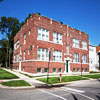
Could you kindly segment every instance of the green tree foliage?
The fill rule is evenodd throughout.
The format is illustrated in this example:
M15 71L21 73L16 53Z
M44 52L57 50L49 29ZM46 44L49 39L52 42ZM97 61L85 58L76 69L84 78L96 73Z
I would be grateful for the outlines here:
M7 46L3 47L3 43L2 45L3 42L1 42L1 47L3 48L7 48L6 49L7 51L6 54L6 67L7 65L9 52L9 48L11 48L13 51L13 43L14 37L20 28L20 24L18 19L11 17L6 18L4 15L2 18L1 16L0 27L0 34L2 37L2 41L4 41L6 40L6 45Z
M1 3L3 0L0 0Z
M2 64L2 66L8 65L9 57L8 58L9 54L10 53L11 58L10 56L10 60L11 59L10 63L11 63L13 56L13 52L10 52L9 51L9 50L13 51L14 39L14 37L19 30L27 21L32 15L33 14L29 14L28 17L26 17L25 21L20 23L19 24L19 20L17 18L9 17L8 18L5 16L1 17L0 24L0 36L2 36L2 39L0 41L0 64ZM1 3L3 0L0 0Z

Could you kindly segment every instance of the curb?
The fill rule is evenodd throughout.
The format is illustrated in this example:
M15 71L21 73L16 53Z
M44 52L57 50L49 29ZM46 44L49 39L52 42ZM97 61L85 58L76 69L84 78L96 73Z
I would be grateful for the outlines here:
M35 87L36 86L32 86L20 87L13 87L5 86L0 84L0 88L7 89L34 89Z

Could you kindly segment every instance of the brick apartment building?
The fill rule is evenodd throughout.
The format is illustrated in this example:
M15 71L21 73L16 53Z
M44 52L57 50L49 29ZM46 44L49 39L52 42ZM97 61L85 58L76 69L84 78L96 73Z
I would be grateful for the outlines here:
M77 72L81 72L81 70L84 72L88 72L89 70L89 40L88 35L83 32L76 29L74 29L67 25L65 25L61 23L46 17L38 15L39 14L33 14L27 21L14 38L14 46L13 63L13 67L21 71L32 73L46 73L48 70L49 52L50 51L51 52L51 56L49 68L49 73L57 73L61 72L64 73ZM82 64L82 69L81 67Z

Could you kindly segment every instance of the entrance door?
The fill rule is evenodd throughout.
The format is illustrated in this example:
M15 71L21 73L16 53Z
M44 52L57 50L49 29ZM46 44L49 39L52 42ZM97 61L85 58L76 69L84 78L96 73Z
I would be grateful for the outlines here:
M68 72L68 61L66 61L66 72Z

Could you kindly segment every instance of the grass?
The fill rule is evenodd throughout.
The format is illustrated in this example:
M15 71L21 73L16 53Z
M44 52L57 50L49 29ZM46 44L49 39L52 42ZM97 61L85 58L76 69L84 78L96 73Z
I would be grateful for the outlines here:
M27 86L32 86L30 84L23 80L15 80L11 81L5 82L0 83L1 84L7 86L14 87Z
M19 77L15 75L4 70L0 68L0 79L14 79L19 78Z
M93 75L83 75L83 77L86 77L96 79L100 78L100 74L95 74Z
M79 76L63 76L62 78L62 82L61 83L74 81L81 80L81 77ZM60 83L59 78L60 77L50 77L48 81L48 84L51 84ZM47 83L47 78L38 78L40 79L36 79L45 83ZM82 78L82 80L88 80L88 78Z
M100 72L92 71L89 72L92 73L100 73Z

